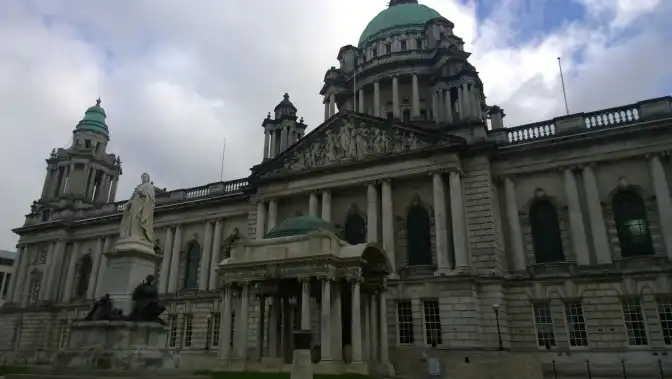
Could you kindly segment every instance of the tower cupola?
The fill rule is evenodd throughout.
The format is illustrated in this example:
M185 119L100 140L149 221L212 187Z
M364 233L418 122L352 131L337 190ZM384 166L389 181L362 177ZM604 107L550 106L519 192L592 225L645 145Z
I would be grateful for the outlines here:
M270 159L274 158L299 140L304 134L307 126L303 121L303 117L297 122L297 109L291 101L288 93L284 93L283 99L274 109L274 118L271 118L271 113L269 113L262 123L264 130L265 137L263 159Z

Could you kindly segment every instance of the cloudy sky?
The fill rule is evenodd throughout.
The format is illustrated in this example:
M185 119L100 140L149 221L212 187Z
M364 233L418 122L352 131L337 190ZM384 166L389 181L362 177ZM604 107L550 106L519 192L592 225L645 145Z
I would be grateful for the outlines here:
M21 225L32 201L39 197L45 174L45 159L53 147L66 147L85 109L101 95L111 133L110 151L121 156L124 166L119 197L126 198L144 170L150 173L156 185L171 189L191 187L219 180L222 145L226 137L224 180L247 176L250 166L261 160L263 141L261 122L287 91L312 130L322 120L323 109L318 92L326 69L335 64L339 47L356 43L367 22L386 6L386 0L119 0L115 1L53 0L0 0L0 142L2 149L0 193L0 249L14 249L17 239L9 229ZM485 84L489 103L502 105L507 114L507 126L547 119L564 113L556 57L562 56L571 112L605 108L672 93L672 51L669 47L672 29L667 23L672 16L672 0L420 0L456 24L455 33L464 39Z

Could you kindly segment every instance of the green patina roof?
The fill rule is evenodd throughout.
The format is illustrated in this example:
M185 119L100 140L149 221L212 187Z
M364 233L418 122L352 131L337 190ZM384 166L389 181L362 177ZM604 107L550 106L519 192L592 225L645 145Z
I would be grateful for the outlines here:
M337 231L334 225L320 218L309 216L298 216L285 220L279 224L269 232L267 234L264 238L276 238L290 236L304 235L311 231L322 230L329 231L337 235Z
M105 121L106 119L106 114L104 109L100 105L100 99L98 99L96 105L88 108L83 119L80 121L76 127L76 131L79 130L86 130L103 134L107 136L109 135L109 131Z
M388 8L384 10L371 20L361 35L359 42L360 49L364 44L377 37L380 33L394 29L404 30L417 29L423 28L427 22L433 19L442 17L437 11L425 5L414 3L407 3L403 4L392 5Z

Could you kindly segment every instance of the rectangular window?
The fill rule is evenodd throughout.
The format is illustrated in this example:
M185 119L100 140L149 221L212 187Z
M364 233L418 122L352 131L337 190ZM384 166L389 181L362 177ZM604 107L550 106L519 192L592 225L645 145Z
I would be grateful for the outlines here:
M184 318L184 329L183 333L184 337L184 342L183 346L186 347L191 347L192 345L193 329L193 315L185 315Z
M218 347L219 345L220 334L221 318L221 314L219 313L214 313L212 319L212 339L211 346L214 347Z
M412 311L411 301L399 301L397 305L397 318L398 322L399 344L413 344L414 342L413 328Z
M567 327L570 346L575 347L583 347L588 346L588 341L585 321L582 308L582 304L579 302L571 302L565 304L565 310Z
M622 304L626 331L629 345L639 346L648 344L645 322L640 302L637 298L632 300L624 300Z
M556 345L556 341L554 333L554 329L551 310L549 304L546 303L542 304L534 304L534 318L537 335L538 346L548 348Z
M386 43L385 46L385 52L386 54L390 54L391 52L391 43Z
M659 317L663 334L665 345L672 345L672 297L668 298L663 298L658 300L658 305Z
M402 51L406 51L407 49L407 41L404 40L400 41L401 52Z
M177 316L175 315L170 315L168 318L169 327L168 342L168 346L171 347L175 347L176 345L177 331Z
M438 300L425 300L423 303L423 310L425 325L425 343L431 345L433 341L438 345L442 344L442 335L439 311L439 305Z
M422 49L422 38L417 38L416 41L416 48L418 49Z

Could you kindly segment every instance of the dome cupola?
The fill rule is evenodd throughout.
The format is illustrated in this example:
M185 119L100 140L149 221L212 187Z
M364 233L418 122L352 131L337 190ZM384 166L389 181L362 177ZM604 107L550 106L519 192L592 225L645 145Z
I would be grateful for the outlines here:
M109 132L108 128L106 124L106 114L104 109L100 106L101 102L100 98L96 100L96 105L89 107L86 111L83 119L78 123L76 127L75 132L80 131L89 131L103 135L109 138Z
M437 11L423 4L419 4L417 0L391 0L388 8L382 11L369 22L360 37L358 47L361 48L368 43L390 32L421 31L430 20L443 17Z

